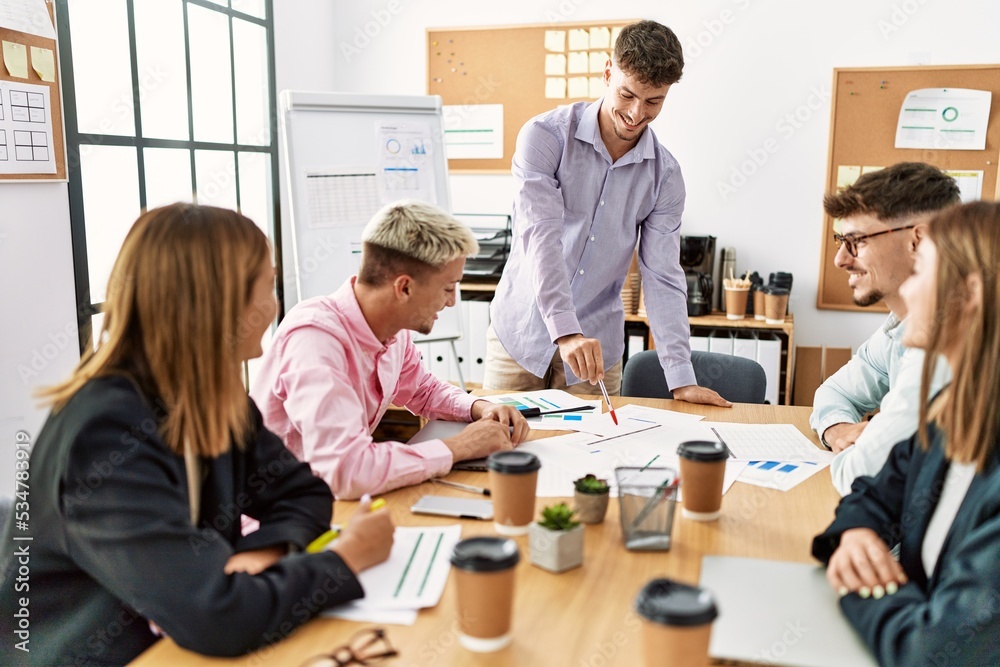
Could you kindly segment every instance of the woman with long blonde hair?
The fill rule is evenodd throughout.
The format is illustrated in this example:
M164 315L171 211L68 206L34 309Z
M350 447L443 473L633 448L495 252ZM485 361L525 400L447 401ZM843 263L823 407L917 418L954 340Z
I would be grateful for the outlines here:
M322 609L364 595L354 574L388 557L393 527L385 512L359 512L333 550L317 554L293 554L329 528L333 504L330 490L267 429L241 382L242 361L261 355L261 337L276 314L273 267L266 237L250 219L227 209L176 203L144 213L130 229L111 273L97 348L88 350L69 379L42 392L53 408L26 463L30 485L30 528L17 534L32 540L2 544L3 583L0 589L0 663L123 665L152 644L161 631L189 650L214 655L236 655L281 638ZM28 607L30 620L30 653L15 647L19 610ZM242 514L260 521L260 529L244 537L240 529ZM18 588L19 567L29 562L30 582Z
M853 493L842 500L833 524L813 541L813 555L827 563L827 579L840 594L843 611L883 665L1000 665L1000 416L1000 203L976 202L945 210L930 223L928 236L918 245L914 274L900 287L909 312L903 343L926 350L921 396L927 396L935 358L944 355L954 378L931 402L920 405L920 429L911 439L897 444L877 476L856 480ZM899 544L898 562L889 549Z

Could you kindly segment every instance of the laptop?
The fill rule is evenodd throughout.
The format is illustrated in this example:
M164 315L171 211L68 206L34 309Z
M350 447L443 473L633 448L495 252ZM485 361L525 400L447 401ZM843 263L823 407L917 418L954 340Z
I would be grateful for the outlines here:
M405 444L414 444L431 440L449 438L459 434L469 423L437 420L431 420L412 437ZM487 471L486 458L480 458L455 462L451 470Z
M709 655L713 658L743 664L806 667L877 667L877 662L841 612L837 595L828 584L823 568L817 565L733 557L707 556L702 559L701 586L711 591L716 598L719 614L713 625Z

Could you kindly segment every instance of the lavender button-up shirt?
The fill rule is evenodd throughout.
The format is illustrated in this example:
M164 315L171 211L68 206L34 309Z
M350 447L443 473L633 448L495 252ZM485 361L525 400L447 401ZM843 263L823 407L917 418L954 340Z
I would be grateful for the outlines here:
M685 199L685 188L678 163L647 127L634 147L614 164L600 136L598 121L600 101L563 106L531 119L520 131L511 169L517 184L514 206L514 236L511 253L491 307L492 326L505 349L522 367L537 376L543 377L557 347L554 341L561 336L578 333L600 340L606 371L622 357L624 349L624 313L620 296L637 239L646 310L669 388L697 384L690 360L685 277L679 262L680 223ZM581 382L566 365L565 373L570 384Z

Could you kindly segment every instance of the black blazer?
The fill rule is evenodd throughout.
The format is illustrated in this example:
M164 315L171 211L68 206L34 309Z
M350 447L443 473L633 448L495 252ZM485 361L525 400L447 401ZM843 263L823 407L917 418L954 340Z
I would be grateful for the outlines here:
M889 545L900 543L900 562L910 582L893 595L877 600L850 594L841 599L842 610L883 665L913 666L918 665L1000 665L1000 469L996 449L984 472L976 475L951 527L931 577L926 576L920 551L930 521L938 504L949 464L944 455L944 435L932 428L931 448L924 451L915 436L896 445L881 472L876 477L861 477L854 482L851 493L840 502L833 524L813 541L813 555L826 564L837 547L843 532L851 528L870 527Z
M25 531L8 526L16 536L32 536L32 541L4 541L0 555L3 571L0 594L0 665L123 665L157 641L148 624L152 620L183 648L214 656L234 656L284 637L321 610L364 595L356 578L335 552L290 555L259 575L223 574L224 563L235 552L288 543L301 548L329 527L333 501L328 487L263 427L260 413L251 401L253 437L215 460L204 460L199 527L191 526L185 460L169 451L157 432L157 412L129 379L108 376L87 383L59 412L49 415L30 456L29 528ZM17 649L18 613L24 598L29 611L30 654ZM244 538L240 534L240 513L260 520L260 530ZM27 560L27 577L18 573Z

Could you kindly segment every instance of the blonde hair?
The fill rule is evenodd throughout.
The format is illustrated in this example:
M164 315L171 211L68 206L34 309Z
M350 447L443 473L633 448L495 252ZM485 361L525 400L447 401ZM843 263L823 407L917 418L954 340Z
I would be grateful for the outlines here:
M359 278L362 282L375 285L381 284L392 271L387 269L386 263L409 265L393 268L401 272L421 272L427 269L439 269L445 264L459 258L474 255L479 251L478 243L468 226L435 206L415 200L401 200L384 207L373 216L362 233L364 250Z
M928 237L935 243L937 250L935 313L930 329L922 375L922 396L927 397L937 356L950 348L958 351L953 362L953 380L931 407L925 397L920 406L921 441L924 446L928 445L927 424L929 420L937 420L947 437L946 454L949 459L964 462L975 462L980 472L995 448L1000 429L1000 317L998 313L1000 294L997 269L1000 258L1000 202L974 202L948 209L933 219L928 226ZM982 282L981 306L970 311L968 304L971 295L967 282L968 276L978 276Z
M228 209L179 203L147 211L136 220L123 243L109 280L98 347L89 346L71 377L38 393L59 409L92 378L121 374L134 380L147 397L161 404L165 415L158 428L171 450L182 455L186 441L199 456L216 457L228 451L232 440L242 443L250 428L248 401L241 379L237 348L249 329L241 324L255 278L270 252L266 236L249 218Z

